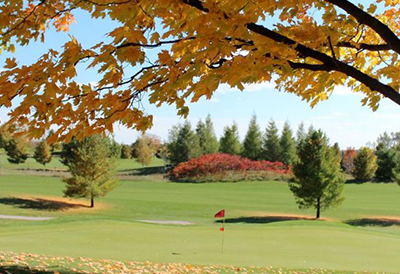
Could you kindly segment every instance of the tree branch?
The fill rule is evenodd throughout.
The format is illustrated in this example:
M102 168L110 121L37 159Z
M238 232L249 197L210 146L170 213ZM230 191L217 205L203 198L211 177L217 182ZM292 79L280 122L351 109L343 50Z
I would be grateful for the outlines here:
M400 54L400 40L397 36L389 27L373 16L372 16L347 0L324 0L344 10L349 14L356 18L359 23L368 26L372 29L387 43L389 47L395 51Z
M247 23L246 28L253 32L275 41L276 42L281 43L293 48L299 55L312 58L322 63L321 65L314 65L299 63L291 63L297 68L317 70L322 70L326 71L330 68L329 70L333 70L344 73L344 74L357 80L369 88L370 90L375 91L390 99L397 104L400 105L400 94L390 86L382 83L378 80L339 60L334 60L332 57L320 52L303 45L287 37L258 24L254 23ZM189 5L205 12L208 12L208 9L204 7L201 1L197 0L183 0L183 2ZM347 0L325 0L331 2L349 3ZM378 21L378 22L384 26L394 35L387 27ZM397 36L395 40L399 40Z
M391 49L391 47L387 44L374 44L358 43L344 42L340 42L335 46L341 47L357 49L372 51L386 51Z

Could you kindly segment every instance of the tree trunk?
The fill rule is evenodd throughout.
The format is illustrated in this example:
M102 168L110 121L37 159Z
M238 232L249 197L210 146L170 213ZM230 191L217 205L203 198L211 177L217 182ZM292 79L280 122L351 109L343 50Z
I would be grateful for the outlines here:
M94 198L95 197L91 196L91 202L90 207L93 208L94 206Z
M320 217L320 196L317 200L317 208L316 219L319 219Z

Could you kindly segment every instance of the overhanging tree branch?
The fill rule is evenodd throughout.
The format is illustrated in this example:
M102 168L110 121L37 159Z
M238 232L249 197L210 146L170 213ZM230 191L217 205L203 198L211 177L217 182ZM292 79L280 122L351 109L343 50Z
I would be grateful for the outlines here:
M382 83L378 80L339 60L335 60L330 56L303 45L287 37L258 24L254 23L248 23L246 26L248 30L273 40L276 42L284 44L296 51L301 57L309 57L323 63L319 65L314 65L302 63L290 63L296 67L294 68L309 69L315 71L319 70L328 71L333 70L344 73L344 74L357 80L369 88L370 90L375 91L388 98L400 106L400 94L390 86ZM204 7L202 2L198 0L183 0L183 2L204 12L209 12L209 10ZM349 3L348 1L332 0L325 0L331 2L339 2L343 4L342 2ZM382 25L380 21L374 18L376 20ZM386 26L385 27L394 35ZM378 29L382 29L381 25ZM397 36L395 40L399 40ZM400 53L400 46L399 51Z
M344 10L349 14L356 18L359 23L368 26L376 32L388 45L393 50L400 54L400 40L397 36L389 27L373 16L372 16L347 0L324 0Z

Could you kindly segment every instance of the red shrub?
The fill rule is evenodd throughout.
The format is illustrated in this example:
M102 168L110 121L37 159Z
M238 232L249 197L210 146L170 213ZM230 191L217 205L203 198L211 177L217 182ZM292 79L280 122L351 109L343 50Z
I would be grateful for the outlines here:
M243 157L226 154L208 154L190 160L175 167L171 173L172 179L180 181L207 181L250 180L260 180L273 177L275 177L270 175L290 175L291 173L290 167L286 167L283 163L279 162L259 161L253 161Z

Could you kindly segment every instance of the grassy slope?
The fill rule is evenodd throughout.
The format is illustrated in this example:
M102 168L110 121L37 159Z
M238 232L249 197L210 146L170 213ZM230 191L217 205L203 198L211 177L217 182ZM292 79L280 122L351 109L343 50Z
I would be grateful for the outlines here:
M54 220L43 222L29 222L0 220L0 246L2 250L31 252L52 255L84 256L93 258L148 260L159 262L183 262L199 264L229 264L241 266L269 266L293 268L319 267L340 270L398 271L400 262L392 256L400 252L400 230L399 226L355 227L342 223L342 221L370 216L400 216L400 188L393 184L379 184L345 185L346 202L338 209L325 212L321 215L330 221L311 221L301 220L279 221L274 217L256 218L261 215L285 214L314 215L313 211L301 211L296 208L292 195L284 182L260 182L193 184L184 184L160 182L121 182L121 186L100 202L108 206L103 210L91 211L86 209L82 212L38 210L23 208L28 204L23 200L3 199L25 194L29 196L41 195L61 196L63 186L59 179L30 176L0 176L0 214L43 216L59 216ZM227 225L224 254L220 253L221 234L218 230L219 224L214 223L213 214L223 208L227 210L227 217L233 219ZM136 221L141 219L182 220L196 222L192 227L145 224ZM243 216L247 219L237 219Z

